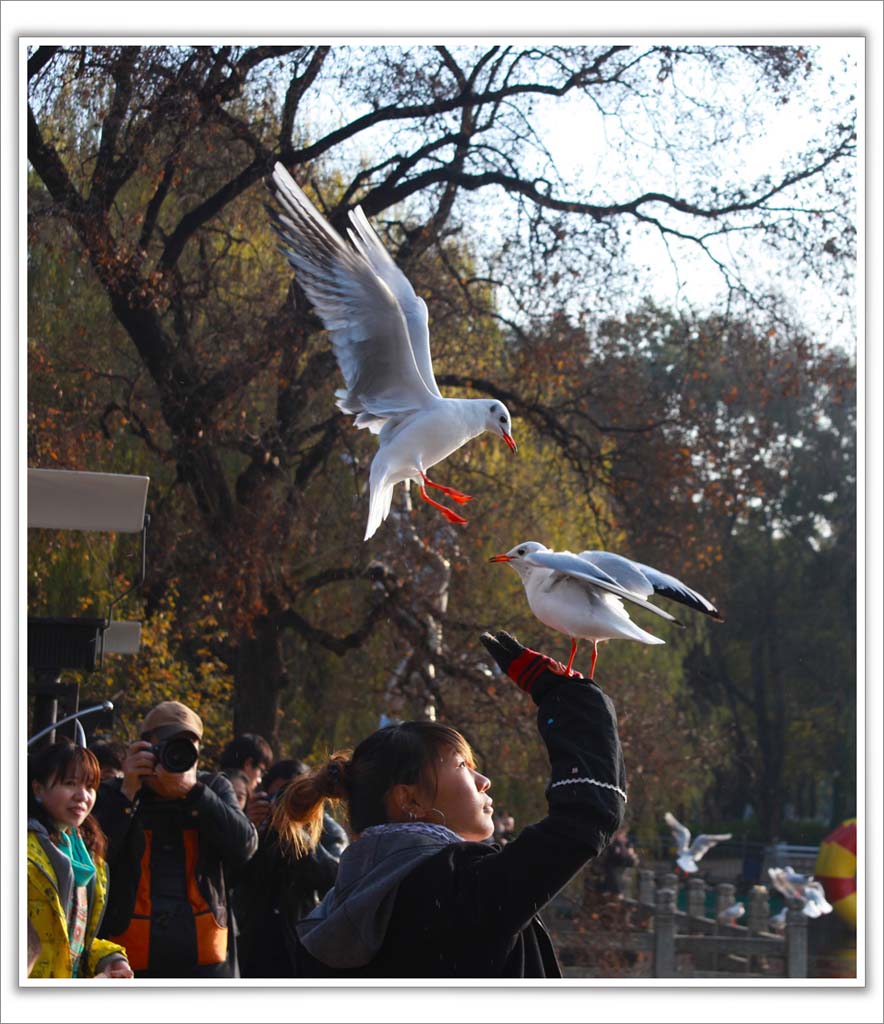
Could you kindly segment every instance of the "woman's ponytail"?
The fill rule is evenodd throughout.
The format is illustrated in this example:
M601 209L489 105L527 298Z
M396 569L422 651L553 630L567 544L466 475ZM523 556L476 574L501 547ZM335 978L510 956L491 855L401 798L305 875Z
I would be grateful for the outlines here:
M322 832L325 801L339 802L348 798L348 775L351 759L350 751L340 751L333 754L324 765L295 777L281 792L273 810L270 826L279 836L282 851L300 858L313 851L318 844Z

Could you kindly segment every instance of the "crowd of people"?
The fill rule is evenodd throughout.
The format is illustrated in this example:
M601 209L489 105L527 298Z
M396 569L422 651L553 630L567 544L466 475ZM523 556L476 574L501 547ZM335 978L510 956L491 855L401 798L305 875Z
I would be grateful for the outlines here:
M275 759L270 744L257 734L238 735L225 749L214 772L200 766L203 721L180 701L162 701L146 714L132 742L95 741L89 749L62 738L28 756L28 968L30 978L397 978L555 977L561 974L554 948L538 913L578 871L616 839L607 860L621 864L626 781L613 704L597 685L501 632L480 639L502 669L537 704L537 724L552 764L546 817L516 833L512 814L494 811L490 779L478 771L469 743L455 728L435 722L405 721L381 727L350 751L337 751L319 765ZM330 812L336 804L346 809L347 831Z

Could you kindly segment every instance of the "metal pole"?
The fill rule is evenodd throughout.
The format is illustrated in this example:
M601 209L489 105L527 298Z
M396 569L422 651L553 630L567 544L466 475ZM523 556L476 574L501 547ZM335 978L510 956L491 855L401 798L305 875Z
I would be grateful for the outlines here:
M80 745L85 745L85 735L79 722L79 719L84 716L99 711L109 711L113 710L113 703L110 701L105 701L100 704L76 711L57 722L53 722L48 726L35 734L28 739L27 744L29 746L34 743L48 733L65 724L70 721L75 721L80 730L79 734L82 735L83 743Z

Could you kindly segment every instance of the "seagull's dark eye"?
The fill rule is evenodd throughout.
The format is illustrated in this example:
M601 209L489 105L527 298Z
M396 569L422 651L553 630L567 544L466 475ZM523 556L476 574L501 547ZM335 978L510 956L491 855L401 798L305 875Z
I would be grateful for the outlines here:
M524 548L520 548L517 553L519 556L523 556L525 554L525 550Z
M499 422L505 424L506 422L506 417L504 416L500 416L499 418Z

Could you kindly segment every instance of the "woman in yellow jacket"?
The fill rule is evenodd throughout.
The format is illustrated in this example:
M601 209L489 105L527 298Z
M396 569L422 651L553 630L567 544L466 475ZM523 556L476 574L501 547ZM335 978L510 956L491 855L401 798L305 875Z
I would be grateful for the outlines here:
M96 937L107 901L108 875L104 857L105 837L91 813L100 779L100 768L93 753L66 740L54 743L29 757L28 830L28 920L39 941L39 952L29 974L30 978L133 977L123 946Z

